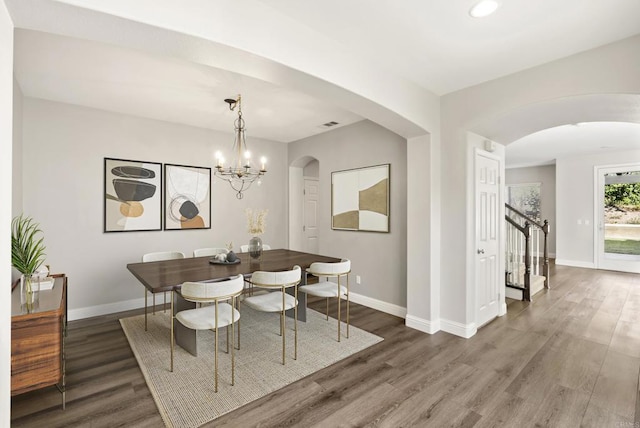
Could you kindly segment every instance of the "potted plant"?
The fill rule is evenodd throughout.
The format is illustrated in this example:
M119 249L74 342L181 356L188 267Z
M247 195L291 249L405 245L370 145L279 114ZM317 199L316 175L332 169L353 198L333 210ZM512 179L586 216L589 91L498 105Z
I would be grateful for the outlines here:
M12 264L22 275L21 280L21 292L28 309L31 309L33 305L37 300L38 288L38 280L34 275L44 261L45 253L44 239L42 235L42 231L39 226L31 217L27 217L22 214L12 220L12 231L11 242Z

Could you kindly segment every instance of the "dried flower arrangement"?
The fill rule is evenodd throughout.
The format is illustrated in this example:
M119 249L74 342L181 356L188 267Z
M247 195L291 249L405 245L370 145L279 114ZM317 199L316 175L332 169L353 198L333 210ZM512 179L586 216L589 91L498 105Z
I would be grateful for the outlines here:
M248 233L254 236L258 236L264 233L266 225L265 219L267 215L268 211L267 209L257 210L250 209L246 209L245 211L247 219L247 227Z

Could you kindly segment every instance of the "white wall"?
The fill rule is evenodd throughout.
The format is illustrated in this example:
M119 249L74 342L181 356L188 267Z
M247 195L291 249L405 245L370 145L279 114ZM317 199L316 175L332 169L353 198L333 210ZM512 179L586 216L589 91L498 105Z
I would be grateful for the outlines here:
M12 206L7 202L12 201L12 151L13 139L12 134L13 112L13 23L4 3L0 1L0 153L0 200L4 201L0 206L0 262L0 290L0 427L10 427L11 404L10 395L11 351L11 290L8 285L11 279L10 242L10 226L12 215Z
M461 267L468 264L473 250L466 242L466 219L468 211L473 209L466 199L467 190L466 171L468 152L466 132L493 118L525 106L548 103L561 98L588 94L611 93L638 93L640 86L640 55L636 55L640 47L640 35L613 44L604 46L443 96L441 100L442 162L442 190L441 255L442 259L441 304L442 318L465 325L473 323L472 309L461 303L461 299L472 291ZM528 129L532 132L549 127L549 123L536 122L538 129ZM557 257L561 257L560 235L557 239ZM562 226L558 220L558 232Z
M505 184L541 183L541 214L542 220L548 220L550 225L550 232L548 238L548 250L550 257L555 257L556 253L556 231L557 227L556 216L556 165L545 165L532 167L512 168L506 170L505 179ZM571 199L571 194L562 196L562 197Z
M248 189L243 200L238 200L228 184L215 179L212 188L212 228L208 230L103 233L103 157L110 157L199 166L212 166L215 151L220 150L230 155L234 136L229 134L29 98L25 98L23 115L24 173L24 211L41 223L47 248L47 262L56 272L65 272L70 278L69 300L70 318L113 312L130 307L139 307L143 302L143 288L126 269L126 264L139 261L142 254L153 251L178 250L190 256L195 248L212 246L219 247L232 240L236 251L251 238L246 229L245 207L269 209L263 241L277 248L287 247L287 203L287 175L287 149L286 144L246 138L252 152L268 157L268 171L261 186Z
M379 307L386 305L387 311L403 312L406 305L407 270L406 259L406 244L407 234L406 219L407 189L406 177L407 151L405 139L369 121L364 121L289 144L289 157L293 162L305 156L311 156L319 161L319 231L320 253L352 260L351 292L374 300L366 303ZM390 197L391 201L390 216L390 233L340 231L331 229L331 172L390 163ZM355 275L361 275L362 285L355 284Z
M23 94L16 80L14 78L13 91L13 141L12 164L12 213L13 217L18 216L22 211L23 206L22 171L23 150L22 145L22 124Z
M594 252L595 243L594 230L594 185L594 167L599 166L627 164L640 162L640 149L631 151L607 152L561 159L556 160L556 183L557 195L556 199L557 213L557 264L590 267L595 267Z

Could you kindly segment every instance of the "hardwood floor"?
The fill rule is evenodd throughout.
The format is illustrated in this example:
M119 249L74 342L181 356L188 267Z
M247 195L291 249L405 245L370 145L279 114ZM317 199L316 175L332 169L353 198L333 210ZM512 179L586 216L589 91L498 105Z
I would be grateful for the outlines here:
M510 300L507 314L484 327L472 338L466 340L441 332L431 336L405 327L403 320L359 305L352 305L352 324L384 337L383 342L213 421L207 426L301 426L366 426L397 427L401 426L522 427L528 426L589 427L632 427L640 425L638 386L640 367L640 275L557 266L552 269L552 290L539 293L532 304ZM61 411L59 391L51 388L14 397L12 401L12 426L156 427L163 425L160 416L117 319L138 312L130 312L70 323L67 344L67 410ZM323 311L325 301L313 301L309 305Z

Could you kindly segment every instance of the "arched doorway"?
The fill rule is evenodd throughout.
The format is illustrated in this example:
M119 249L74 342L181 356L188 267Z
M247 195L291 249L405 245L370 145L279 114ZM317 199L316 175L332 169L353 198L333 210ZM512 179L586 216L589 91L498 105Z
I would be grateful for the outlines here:
M319 160L309 156L304 156L291 163L289 169L289 249L313 253L318 253L320 249L320 239L318 231L319 193L320 184L319 171Z

